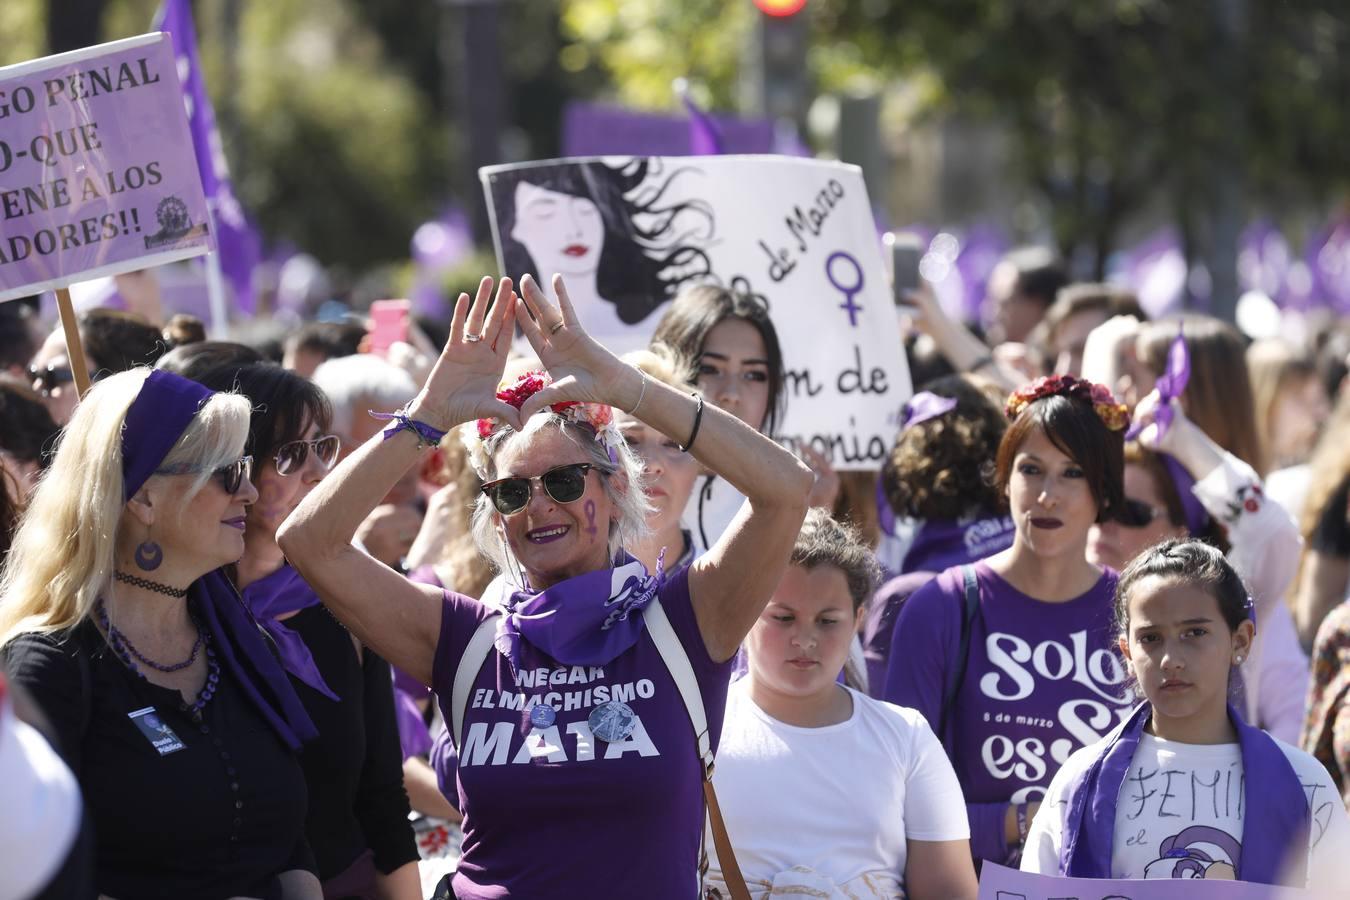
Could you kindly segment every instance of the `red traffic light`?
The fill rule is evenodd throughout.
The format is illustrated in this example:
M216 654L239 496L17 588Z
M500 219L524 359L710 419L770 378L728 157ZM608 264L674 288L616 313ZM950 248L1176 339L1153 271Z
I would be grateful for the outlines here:
M754 0L755 6L762 12L769 16L783 18L792 16L801 11L806 4L807 0Z

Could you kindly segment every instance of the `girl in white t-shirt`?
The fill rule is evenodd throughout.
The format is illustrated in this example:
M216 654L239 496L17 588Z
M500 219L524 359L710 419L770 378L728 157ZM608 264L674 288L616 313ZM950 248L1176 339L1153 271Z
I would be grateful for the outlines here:
M1116 596L1120 651L1147 701L1106 738L1073 754L1055 776L1029 833L1021 867L1025 871L1081 877L1226 879L1295 886L1343 886L1350 854L1350 822L1326 770L1313 757L1246 724L1228 701L1230 672L1249 654L1254 634L1250 600L1241 579L1218 550L1202 542L1169 540L1143 552L1120 575Z
M752 897L901 898L976 898L977 886L969 849L969 831L961 789L940 743L918 712L874 699L836 683L867 598L874 587L876 566L867 547L853 533L816 508L807 515L788 568L773 597L745 640L750 671L730 689L714 781L727 830ZM705 893L706 898L730 897L714 854Z

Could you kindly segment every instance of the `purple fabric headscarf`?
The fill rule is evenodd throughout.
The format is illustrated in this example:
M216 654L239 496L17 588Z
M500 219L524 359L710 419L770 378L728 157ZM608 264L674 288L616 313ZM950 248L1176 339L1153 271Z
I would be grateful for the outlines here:
M244 588L241 593L245 603L261 625L273 639L278 649L281 662L287 672L336 703L342 699L329 688L318 669L308 648L303 639L277 618L320 604L320 599L295 569L287 563L276 571Z
M162 463L172 448L185 432L201 407L213 396L214 392L198 383L161 370L152 370L127 412L122 437L124 488L125 499L130 500Z

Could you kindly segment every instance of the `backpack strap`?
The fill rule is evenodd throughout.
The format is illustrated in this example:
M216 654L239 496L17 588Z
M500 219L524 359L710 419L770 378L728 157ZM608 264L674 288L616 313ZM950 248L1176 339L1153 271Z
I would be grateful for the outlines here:
M961 570L963 581L963 599L960 637L954 677L946 686L939 717L937 734L940 740L945 739L949 717L955 703L966 674L974 619L979 614L979 591L975 568L971 565L962 565Z
M686 652L662 607L659 599L654 599L643 611L646 628L659 652L679 691L694 730L703 773L703 783L708 819L723 878L733 900L750 900L750 894L738 865L723 819L712 782L714 763L707 717L696 677Z
M464 720L474 680L493 648L500 610L495 610L481 622L470 639L462 656L452 683L451 704L452 719L450 735L457 752L461 749L461 740Z

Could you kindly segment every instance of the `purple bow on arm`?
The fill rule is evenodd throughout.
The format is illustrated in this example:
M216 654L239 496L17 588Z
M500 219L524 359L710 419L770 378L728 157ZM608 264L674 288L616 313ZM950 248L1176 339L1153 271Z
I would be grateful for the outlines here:
M1188 347L1180 327L1178 333L1170 347L1165 372L1157 379L1155 387L1159 394L1160 403L1153 419L1158 427L1158 438L1162 437L1170 426L1173 416L1171 401L1180 398L1187 386L1191 372ZM1137 420L1126 435L1126 440L1135 440L1143 429L1143 421Z

